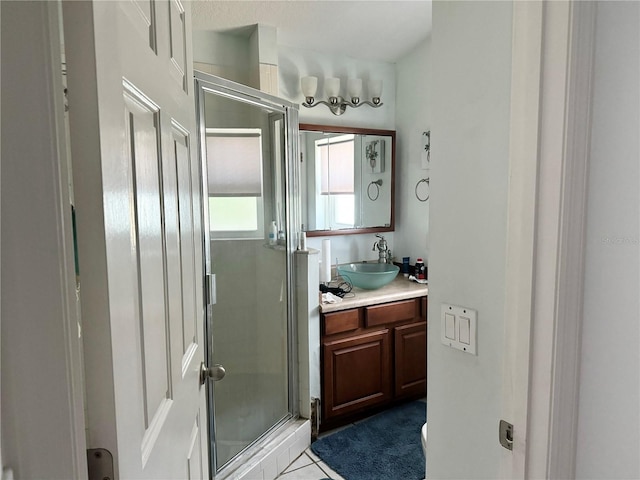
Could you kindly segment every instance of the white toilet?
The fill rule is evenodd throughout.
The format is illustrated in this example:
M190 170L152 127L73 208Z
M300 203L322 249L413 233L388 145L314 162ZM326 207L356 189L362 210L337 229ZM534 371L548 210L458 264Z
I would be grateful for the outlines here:
M426 458L427 438L427 425L426 421L421 430L421 436L422 446L425 457L425 480L427 476L426 473Z

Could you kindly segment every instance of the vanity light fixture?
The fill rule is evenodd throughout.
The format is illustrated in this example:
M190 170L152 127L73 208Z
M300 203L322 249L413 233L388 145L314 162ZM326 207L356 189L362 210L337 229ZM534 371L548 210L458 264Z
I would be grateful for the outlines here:
M313 76L301 77L301 88L306 101L301 104L307 108L311 108L321 104L327 105L333 114L340 116L345 112L347 105L356 108L366 104L374 108L377 108L383 105L380 99L383 85L381 80L370 80L368 83L368 89L372 99L371 101L360 101L360 96L362 92L362 79L358 78L350 78L347 82L347 92L350 98L350 102L340 95L340 78L325 78L325 91L329 101L315 99L317 88L318 78Z

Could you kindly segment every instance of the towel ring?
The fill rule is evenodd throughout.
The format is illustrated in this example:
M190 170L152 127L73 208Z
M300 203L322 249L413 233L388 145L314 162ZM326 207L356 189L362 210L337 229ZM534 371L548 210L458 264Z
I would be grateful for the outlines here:
M372 201L376 201L378 199L380 191L380 186L383 184L382 179L378 179L380 180L370 182L367 189L367 194L368 198ZM371 194L371 190L370 190L372 185L375 186L375 191L374 193L375 197Z
M415 194L417 199L421 202L425 202L429 199L429 195L428 192L425 198L421 198L418 192L418 191L420 184L425 183L429 186L429 179L428 177L422 179L418 181L415 187Z

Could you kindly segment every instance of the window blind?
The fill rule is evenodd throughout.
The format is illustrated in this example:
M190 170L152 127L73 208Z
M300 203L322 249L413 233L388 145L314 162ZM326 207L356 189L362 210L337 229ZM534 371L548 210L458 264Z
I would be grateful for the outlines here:
M227 131L206 131L206 150L208 169L208 180L209 196L230 197L262 197L262 150L260 130L256 129L239 131L235 129Z
M354 194L354 141L351 139L344 141L318 144L317 147L320 158L321 194Z

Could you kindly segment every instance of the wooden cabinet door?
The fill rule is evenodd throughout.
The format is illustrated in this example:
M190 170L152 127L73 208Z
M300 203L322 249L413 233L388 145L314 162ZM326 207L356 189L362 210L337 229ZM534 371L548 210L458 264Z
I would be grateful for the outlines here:
M420 300L420 318L425 321L427 320L427 316L428 298L423 296Z
M426 395L426 367L426 322L420 322L396 327L394 331L395 363L395 396Z
M323 415L325 419L355 411L362 408L383 403L390 400L392 392L391 373L390 331L385 329L338 340L323 342L323 390Z

